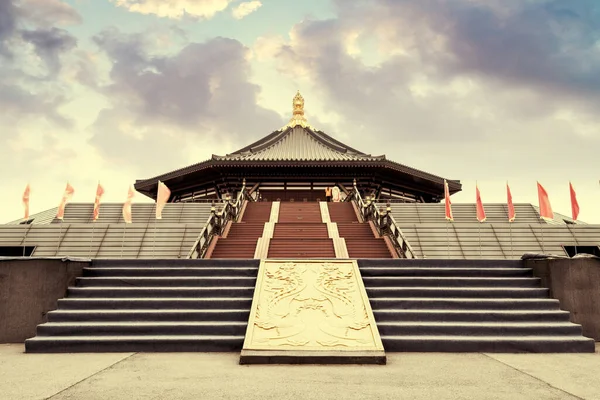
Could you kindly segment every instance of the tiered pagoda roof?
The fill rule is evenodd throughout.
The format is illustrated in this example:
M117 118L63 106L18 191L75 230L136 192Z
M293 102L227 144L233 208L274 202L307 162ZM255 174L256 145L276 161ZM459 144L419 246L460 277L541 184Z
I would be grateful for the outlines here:
M163 181L172 190L175 199L193 190L201 190L209 185L217 185L236 180L240 182L244 179L259 181L270 178L284 180L294 176L325 181L347 182L353 178L360 180L370 179L387 185L414 196L426 197L431 202L440 201L443 197L444 189L443 184L444 178L388 160L385 155L374 156L357 150L310 126L304 115L304 100L299 92L294 98L293 104L294 108L293 116L286 126L243 148L224 156L214 155L208 160L145 180L138 180L135 185L138 191L154 199L156 195L158 180ZM456 180L448 180L451 195L461 190L461 183Z

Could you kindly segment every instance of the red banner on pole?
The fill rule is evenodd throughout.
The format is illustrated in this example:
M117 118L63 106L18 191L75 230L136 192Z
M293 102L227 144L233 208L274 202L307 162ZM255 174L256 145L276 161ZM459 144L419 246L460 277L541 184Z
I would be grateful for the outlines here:
M29 219L29 210L30 190L30 186L31 185L27 184L22 198L24 209L24 218L25 220Z
M513 222L515 220L516 216L515 209L513 203L511 191L509 186L507 182L506 186L507 190L507 196L508 216L508 220L509 222Z
M93 221L96 221L99 217L99 209L101 198L104 193L104 188L100 185L102 184L98 183L96 194L93 211Z
M453 221L453 216L451 206L450 196L449 192L449 188L448 184L446 180L444 180L445 200L445 218L450 221Z
M68 182L63 195L63 196L59 205L58 210L56 217L57 219L61 219L61 221L64 217L64 214L67 202L71 199L74 193L74 189Z
M575 191L571 182L569 182L570 190L571 205L572 213L572 218L574 221L577 220L579 213L580 210Z
M477 218L479 222L484 222L486 219L485 209L484 209L481 198L479 189L478 188L477 183L476 186L476 202L477 214Z
M162 219L162 211L170 196L171 192L167 186L163 182L159 181L158 183L156 207L156 219Z
M129 188L126 202L124 203L122 212L124 221L126 223L132 223L132 203L135 193L133 186L130 186Z
M540 217L544 219L553 219L553 213L547 192L538 182L537 185L538 189L539 209L540 213Z

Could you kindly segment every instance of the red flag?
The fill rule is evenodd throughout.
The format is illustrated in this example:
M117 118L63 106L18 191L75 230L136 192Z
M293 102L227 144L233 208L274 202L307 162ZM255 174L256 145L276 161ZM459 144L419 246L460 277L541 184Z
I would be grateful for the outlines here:
M172 192L168 188L163 182L159 181L158 183L156 207L156 219L162 219L162 211L170 196Z
M479 189L478 188L477 183L476 186L476 202L477 214L477 218L479 222L483 222L486 220L486 216L484 208L482 202Z
M31 185L27 184L22 198L24 209L24 218L26 221L29 217L29 208L30 190L30 186Z
M126 202L124 203L122 212L124 221L126 223L132 223L132 203L135 193L133 186L130 186L129 188Z
M578 202L576 196L576 194L571 182L569 182L570 190L571 203L572 213L572 218L574 221L577 220L580 211Z
M444 180L445 200L445 216L447 220L452 221L453 221L453 217L452 213L450 197L448 184L446 180Z
M507 191L507 195L508 215L508 221L513 223L514 219L515 221L516 215L512 199L512 197L509 185L508 186L508 182L506 185Z
M68 182L67 185L60 204L59 203L58 211L56 217L57 219L61 219L61 221L64 217L65 208L68 201L70 200L74 193L74 189Z
M99 217L99 210L100 202L101 198L104 193L104 189L99 182L98 185L95 200L93 211L93 221L96 221Z
M539 183L537 183L538 191L539 206L540 212L540 217L544 219L553 219L553 213L547 192Z

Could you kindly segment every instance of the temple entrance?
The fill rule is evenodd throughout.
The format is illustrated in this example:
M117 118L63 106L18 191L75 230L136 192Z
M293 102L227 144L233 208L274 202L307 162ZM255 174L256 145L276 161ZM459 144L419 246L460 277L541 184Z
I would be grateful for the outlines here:
M263 190L258 193L262 201L270 201L293 202L313 202L326 201L326 194L324 189L320 190Z

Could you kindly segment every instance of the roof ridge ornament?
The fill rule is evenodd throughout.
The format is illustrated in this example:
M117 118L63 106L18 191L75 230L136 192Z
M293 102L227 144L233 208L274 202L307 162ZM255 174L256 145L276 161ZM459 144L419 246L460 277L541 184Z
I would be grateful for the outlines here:
M296 94L293 99L293 115L288 124L285 125L281 130L289 128L293 128L297 126L300 126L304 128L308 128L313 129L308 123L306 118L304 115L304 99L299 90L298 90Z

